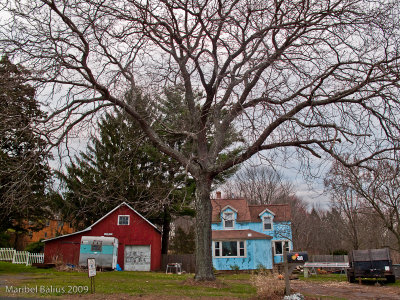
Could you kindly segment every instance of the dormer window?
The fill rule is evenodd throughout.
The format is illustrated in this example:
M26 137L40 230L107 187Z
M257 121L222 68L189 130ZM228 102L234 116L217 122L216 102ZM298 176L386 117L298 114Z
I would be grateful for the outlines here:
M223 224L225 229L233 229L234 227L234 214L231 212L224 212L223 215Z
M263 219L263 229L264 231L268 231L273 230L273 218L270 216L264 216Z

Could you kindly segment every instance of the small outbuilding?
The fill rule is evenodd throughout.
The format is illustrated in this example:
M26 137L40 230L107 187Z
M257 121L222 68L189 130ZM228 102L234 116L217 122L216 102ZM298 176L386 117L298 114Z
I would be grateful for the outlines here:
M56 261L61 261L66 264L78 265L80 256L82 237L86 240L90 237L94 237L99 240L103 237L114 238L118 241L117 262L122 269L128 271L154 271L160 269L161 261L161 233L159 229L125 202L119 205L86 229L73 233L45 240L44 259L46 263L52 263Z

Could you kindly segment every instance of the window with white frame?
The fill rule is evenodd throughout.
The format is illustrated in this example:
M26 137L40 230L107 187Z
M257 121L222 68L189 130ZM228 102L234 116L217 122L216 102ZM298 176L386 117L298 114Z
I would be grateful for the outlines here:
M230 229L234 228L234 214L231 212L224 212L223 215L223 225L225 229Z
M286 248L286 252L290 252L290 248L289 241L274 241L274 255L283 255L283 251L284 247Z
M118 225L129 225L130 217L129 215L119 215L118 218Z
M245 257L246 255L246 245L245 241L214 241L214 257Z
M273 230L273 218L270 216L264 216L263 219L263 230L266 231Z

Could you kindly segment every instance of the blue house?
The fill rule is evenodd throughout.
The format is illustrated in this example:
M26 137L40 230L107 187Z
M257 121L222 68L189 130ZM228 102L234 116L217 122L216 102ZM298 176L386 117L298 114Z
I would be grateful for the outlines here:
M293 248L292 239L290 204L250 205L246 199L220 199L220 193L217 193L217 199L212 199L212 244L213 264L216 270L230 270L238 268L242 270L257 269L261 267L268 269L272 269L274 264L283 262L283 246L289 253Z

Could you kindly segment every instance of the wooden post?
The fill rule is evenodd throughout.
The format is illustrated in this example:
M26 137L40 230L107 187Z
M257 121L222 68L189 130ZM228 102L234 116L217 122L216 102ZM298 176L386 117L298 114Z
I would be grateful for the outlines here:
M288 263L287 258L286 245L287 244L283 243L283 253L284 269L285 287L285 295L289 296L290 294L290 289L289 272Z
M95 282L94 278L96 275L96 267L95 258L89 258L87 259L88 273L88 277L90 278L91 288L91 292L92 294L95 293Z
M307 267L305 267L303 268L304 272L304 278L308 278L309 276L309 272L307 271L309 271Z

